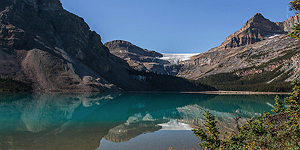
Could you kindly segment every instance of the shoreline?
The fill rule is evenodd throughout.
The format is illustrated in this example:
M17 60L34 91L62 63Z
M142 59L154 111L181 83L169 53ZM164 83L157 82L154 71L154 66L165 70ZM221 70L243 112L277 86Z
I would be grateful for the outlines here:
M244 91L203 91L201 92L187 92L190 93L196 93L211 94L227 95L232 95L230 94L235 95L258 95L262 94L266 95L264 94L271 95L287 95L292 93L290 92L260 92Z

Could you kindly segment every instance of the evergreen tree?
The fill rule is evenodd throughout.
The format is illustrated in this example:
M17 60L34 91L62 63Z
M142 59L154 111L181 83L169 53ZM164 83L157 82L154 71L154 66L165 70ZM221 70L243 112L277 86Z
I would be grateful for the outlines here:
M283 104L280 100L278 96L276 96L275 101L274 108L275 109L271 110L277 114L264 113L263 117L256 120L252 118L244 125L241 126L238 133L232 132L226 139L222 140L219 139L219 132L216 126L215 116L213 116L207 111L204 115L206 119L205 126L206 130L200 128L196 129L193 129L194 134L201 140L205 142L198 144L202 147L213 149L279 149L300 149L300 114L299 116L300 109L299 104L300 82L295 79L293 82L294 87L293 92L290 96L285 99L285 103L289 104L288 108L284 110Z
M274 109L270 110L273 112L277 114L280 113L284 112L285 110L283 106L283 104L280 100L278 95L276 95L275 100Z
M210 149L216 149L220 147L220 143L219 134L218 128L216 128L216 124L217 122L215 120L215 116L212 116L210 112L207 110L206 114L202 114L205 116L206 120L204 124L206 129L207 130L200 129L202 128L194 129L192 130L195 135L201 140L205 142L201 143L199 143L200 146L205 148L205 149L209 148Z
M300 24L298 23L297 23L291 28L295 30L291 32L287 35L294 38L295 38L300 41L300 32L299 34L300 30ZM290 1L290 10L295 11L297 12L295 13L299 13L300 11L300 0L292 0L294 1Z

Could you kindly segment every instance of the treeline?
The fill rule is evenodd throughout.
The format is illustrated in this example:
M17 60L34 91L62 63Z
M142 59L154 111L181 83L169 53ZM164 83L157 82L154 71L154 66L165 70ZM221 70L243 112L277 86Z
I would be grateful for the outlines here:
M265 72L258 74L253 75L249 75L241 77L238 76L234 73L222 73L208 76L198 79L196 82L213 86L219 90L234 91L246 91L273 92L289 92L291 91L290 86L291 82L287 82L283 81L288 77L285 73L283 73L277 70L270 72ZM275 78L281 74L283 74L277 79L268 84L266 83L269 81Z
M149 90L152 91L172 91L176 92L183 91L210 91L215 90L217 89L213 87L206 84L201 83L190 80L185 79L183 78L177 77L170 75L164 75L151 72L142 71L138 71L133 69L129 70L128 70L131 76L137 80L139 80L145 84L149 86Z
M20 92L31 91L32 89L30 85L25 83L21 81L16 80L9 78L0 78L0 92Z

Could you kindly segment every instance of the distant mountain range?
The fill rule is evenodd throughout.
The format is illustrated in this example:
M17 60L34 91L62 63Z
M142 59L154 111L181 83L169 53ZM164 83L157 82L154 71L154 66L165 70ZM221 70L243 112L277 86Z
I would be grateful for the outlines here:
M160 58L152 57L153 62L147 60L147 64L152 64L157 66L161 69L145 68L144 69L164 74L168 74L194 80L217 87L220 90L243 90L266 91L286 91L291 88L289 82L296 78L300 79L300 48L299 41L289 37L285 34L293 30L290 28L296 23L300 23L299 15L290 18L285 21L276 23L264 18L262 14L257 13L245 23L243 27L226 38L226 40L219 46L211 49L203 53L194 56L188 60L175 63L158 63ZM120 49L120 45L117 49L116 45L113 50L108 46L109 50L117 56L127 60L130 66L134 65L129 62L133 59L136 60L131 54L121 57L119 53L118 54L114 53ZM123 45L123 49L126 49L127 45ZM141 67L136 67L142 70ZM151 57L149 54L147 57Z
M215 86L219 89L226 90L247 90L270 91L283 91L284 89L290 89L290 82L295 78L300 78L300 48L299 41L289 37L285 34L291 31L290 27L299 22L299 15L290 18L285 21L275 23L265 18L260 14L256 14L250 19L249 19L241 29L226 38L226 39L220 46L195 56L191 60L179 63L181 68L177 75L183 77L190 79L198 79L204 83L210 84Z
M280 91L287 91L290 87L289 82L295 78L300 78L300 46L298 41L286 35L294 24L299 22L299 15L290 18L285 21L275 23L265 18L258 13L248 20L242 28L226 38L222 44L203 53L194 56L187 60L185 55L181 56L167 55L141 48L127 41L117 40L102 44L100 35L90 29L83 19L63 9L62 5L59 0L42 0L38 1L26 0L1 0L0 5L0 78L11 78L26 83L30 88L23 87L20 89L31 89L38 91L90 92L95 91L192 91L214 90L212 86L220 90ZM0 83L1 90L5 86Z
M182 65L186 66L190 66L187 70L184 66L179 74L188 78L193 79L197 79L203 76L224 72L228 72L233 71L239 69L246 68L263 64L282 55L279 51L286 47L289 49L294 46L298 47L297 44L299 42L292 38L287 37L286 33L290 31L289 27L293 26L294 23L299 22L298 17L291 17L287 20L283 22L274 23L269 20L264 18L261 14L257 13L252 18L248 20L242 28L226 38L226 39L219 47L213 48L208 51L193 57L190 62L183 62ZM191 65L193 69L190 69Z
M63 9L62 5L59 0L0 0L0 78L10 78L24 82L34 91L40 91L47 92L51 91L68 92L104 92L127 91L140 91L159 90L166 91L173 90L177 91L186 90L208 90L181 78L165 76L161 76L153 74L141 75L141 72L133 72L133 70L126 61L110 53L106 46L102 44L100 35L90 29L83 19ZM151 55L152 58L163 56L158 53L145 50L139 54L139 48L129 44L130 43L118 43L132 46L130 47L130 55L136 59L149 61L144 55ZM0 87L4 86L0 82ZM162 63L167 61L160 60ZM170 88L170 82L173 82ZM161 82L163 80L169 82Z

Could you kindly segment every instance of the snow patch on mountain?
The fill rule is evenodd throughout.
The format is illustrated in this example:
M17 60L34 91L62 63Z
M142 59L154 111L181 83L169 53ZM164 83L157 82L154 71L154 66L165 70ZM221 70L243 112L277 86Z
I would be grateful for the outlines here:
M189 58L196 55L199 53L191 53L187 54L163 54L163 57L159 58L161 59L169 61L171 64L176 64L182 61L183 61L191 59Z
M270 38L269 39L277 37L283 35L281 34L274 34L266 37Z

